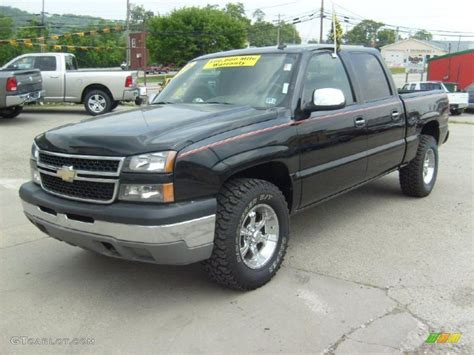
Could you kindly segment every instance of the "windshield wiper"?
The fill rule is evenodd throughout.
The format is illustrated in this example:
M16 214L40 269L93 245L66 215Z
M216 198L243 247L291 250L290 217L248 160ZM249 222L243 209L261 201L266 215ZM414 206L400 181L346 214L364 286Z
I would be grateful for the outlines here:
M235 104L227 102L219 101L206 101L202 103L209 104L216 104L231 105L235 105Z
M151 103L153 104L175 104L175 102L167 101L160 101L156 102Z

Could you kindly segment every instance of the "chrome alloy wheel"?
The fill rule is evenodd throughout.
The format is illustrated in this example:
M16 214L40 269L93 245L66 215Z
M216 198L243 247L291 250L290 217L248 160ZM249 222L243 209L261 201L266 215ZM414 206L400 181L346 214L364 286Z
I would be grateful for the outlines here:
M94 94L89 98L87 103L90 110L96 113L100 113L104 111L106 108L106 104L107 106L106 100L102 95L98 94Z
M436 162L435 154L433 150L434 149L428 149L425 154L424 160L423 163L423 180L426 185L430 184L432 180L434 175Z
M245 265L252 269L258 269L262 267L270 261L276 251L279 238L279 224L277 215L271 206L264 204L260 204L253 207L246 215L240 228L240 255Z

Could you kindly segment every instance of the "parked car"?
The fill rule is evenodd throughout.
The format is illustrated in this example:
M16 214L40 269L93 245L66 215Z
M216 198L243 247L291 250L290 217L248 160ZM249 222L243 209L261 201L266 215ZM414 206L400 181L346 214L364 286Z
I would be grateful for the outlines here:
M468 104L468 109L473 110L474 110L474 83L473 83L469 85L465 90L468 94L469 99Z
M457 89L457 84L453 83L445 83L438 81L424 81L422 82L410 82L405 84L402 88L401 92L405 93L409 92L422 91L441 90L447 93L448 98L450 107L450 111L452 115L461 115L465 110L468 106L468 93L458 92Z
M24 104L38 101L43 97L42 78L39 70L18 70L2 69L0 72L0 118L7 119L11 119L17 117L22 111Z
M45 93L44 102L64 102L83 103L86 110L89 114L94 116L109 112L116 108L121 101L135 101L139 93L137 87L137 73L129 71L98 70L94 69L86 70L79 70L75 56L68 53L33 53L21 55L9 62L3 67L9 69L40 69Z
M19 189L24 211L29 220L42 231L59 240L112 257L161 264L187 264L201 261L212 279L225 286L243 290L255 289L269 281L281 266L290 238L289 216L399 169L401 189L407 196L424 197L432 192L437 178L439 146L447 140L449 105L446 93L439 91L421 92L399 95L379 52L375 49L343 45L337 57L327 45L302 45L304 46L255 48L210 54L193 60L181 70L150 106L61 127L40 134L33 142L31 160L32 180Z
M165 74L169 72L169 67L167 66L156 65L152 65L148 67L145 70L147 74Z

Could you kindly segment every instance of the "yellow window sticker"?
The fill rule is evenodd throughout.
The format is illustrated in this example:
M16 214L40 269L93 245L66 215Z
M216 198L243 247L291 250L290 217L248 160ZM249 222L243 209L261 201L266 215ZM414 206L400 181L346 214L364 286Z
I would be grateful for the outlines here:
M262 55L252 55L248 56L240 56L226 57L210 59L205 65L202 69L212 69L230 67L251 67L256 65L261 56Z

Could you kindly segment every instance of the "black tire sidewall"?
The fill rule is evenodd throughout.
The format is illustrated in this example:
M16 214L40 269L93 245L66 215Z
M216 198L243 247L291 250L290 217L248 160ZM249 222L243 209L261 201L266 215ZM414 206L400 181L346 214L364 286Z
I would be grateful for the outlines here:
M233 253L229 256L230 260L227 260L231 263L234 270L234 274L240 283L246 283L251 287L260 285L271 279L279 268L282 262L288 242L289 232L289 222L288 213L285 202L280 194L276 194L270 189L263 191L259 188L258 191L251 191L254 193L248 193L242 200L238 207L239 211L235 211L231 229L234 233L227 240L229 244L227 249ZM260 269L250 269L244 262L240 254L240 228L248 212L254 207L260 204L265 204L271 207L275 212L277 216L279 225L279 237L276 249L271 259Z
M84 98L84 105L86 110L90 115L95 116L104 114L110 112L112 109L112 100L109 94L108 94L102 90L96 89L95 89L88 91ZM88 102L91 96L96 95L96 94L101 96L104 97L105 101L106 101L106 105L105 109L101 112L95 112L90 109L88 105Z
M0 110L0 117L4 119L11 119L15 118L23 111L23 107L21 106L13 106L15 107L11 107L4 109Z
M421 159L421 163L419 167L419 172L418 177L420 180L420 185L423 189L427 196L433 189L437 179L438 167L439 160L438 151L438 147L436 142L434 138L430 137L431 139L424 145L420 151ZM429 184L426 184L423 179L423 164L426 153L429 149L433 150L435 158L435 168L433 176Z

